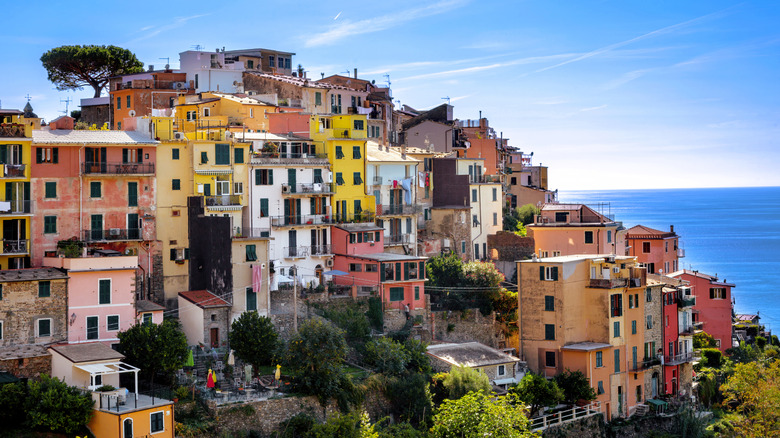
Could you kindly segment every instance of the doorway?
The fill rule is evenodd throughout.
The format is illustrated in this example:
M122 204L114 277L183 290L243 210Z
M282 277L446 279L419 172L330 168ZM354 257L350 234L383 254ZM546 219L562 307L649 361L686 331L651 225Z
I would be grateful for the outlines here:
M219 328L211 328L210 331L210 344L211 348L218 348L219 346Z

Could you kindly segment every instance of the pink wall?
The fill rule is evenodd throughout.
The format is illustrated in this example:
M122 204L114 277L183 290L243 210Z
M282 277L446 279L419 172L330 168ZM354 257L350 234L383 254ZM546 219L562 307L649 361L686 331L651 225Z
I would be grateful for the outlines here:
M732 298L731 289L733 285L723 282L719 282L717 278L702 274L695 275L687 270L677 277L690 282L693 294L697 298L694 307L694 312L698 312L697 321L703 323L702 330L711 335L720 342L720 350L724 353L732 344ZM710 298L710 288L725 288L725 298Z
M644 239L640 238L636 239L630 238L629 243L630 247L629 251L629 255L636 256L639 262L647 264L653 263L653 272L648 271L648 273L659 273L662 269L664 274L669 274L676 271L679 267L677 263L678 261L677 253L674 242L678 240L677 236L663 239ZM644 253L644 242L650 242L650 253Z
M617 238L617 226L601 227L567 227L545 226L529 226L529 236L534 238L535 254L539 255L539 250L546 251L551 258L555 251L560 251L560 255L593 254L614 254L623 255L622 251L625 245L624 240ZM585 244L585 231L593 231L593 243ZM607 242L607 230L611 230L611 242Z
M282 134L287 134L291 132L295 135L303 137L309 137L310 133L310 128L309 124L311 116L307 114L295 113L285 112L287 113L267 113L269 130L271 133Z
M676 299L676 291L671 291L662 293L663 301L663 345L656 346L656 350L662 348L664 356L670 356L669 347L669 343L673 342L673 348L671 355L678 354L678 340L679 334L678 307ZM670 394L677 391L673 386L674 371L678 373L676 384L679 388L679 366L664 366L664 384L663 391Z
M379 229L362 232L360 233L370 233L368 237L374 242L364 240L359 244L356 236L355 243L350 243L350 234L356 234L359 232L350 232L334 226L331 231L332 235L332 248L335 254L347 254L351 255L379 253L383 252L383 243L384 235L383 230ZM379 240L376 240L376 232L379 231Z

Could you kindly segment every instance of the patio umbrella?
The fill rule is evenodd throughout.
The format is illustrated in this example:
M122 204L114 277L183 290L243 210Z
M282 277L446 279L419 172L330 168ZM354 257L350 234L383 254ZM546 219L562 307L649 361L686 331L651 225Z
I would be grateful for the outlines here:
M231 350L228 357L227 363L232 366L235 365L235 359L233 350Z
M215 387L216 377L213 372L211 368L208 371L207 383L207 387L209 388L213 388Z
M275 374L275 378L278 382L280 380L281 374L281 370L280 372L281 366L282 365L277 365L276 368Z
M186 358L184 366L189 367L194 367L194 359L192 350L189 350L188 353L187 360Z
M322 273L324 274L322 275L339 276L345 276L349 275L348 273L343 271L337 270L330 270Z

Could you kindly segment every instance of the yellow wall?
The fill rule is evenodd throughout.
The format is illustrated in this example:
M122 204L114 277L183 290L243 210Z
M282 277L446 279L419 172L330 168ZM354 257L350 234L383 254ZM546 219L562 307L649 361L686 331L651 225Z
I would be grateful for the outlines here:
M259 103L255 103L247 104L226 98L222 98L218 95L210 93L202 93L203 98L221 98L212 111L212 116L220 116L227 117L227 122L240 122L248 129L255 131L268 131L268 121L265 116L265 112L274 112L274 106L270 105L263 105Z
M24 199L24 183L30 184L32 156L31 140L28 136L27 138L0 138L0 145L10 146L8 145L21 145L21 162L24 166L23 174L18 177L8 177L4 178L4 184L0 184L0 199L7 200L6 187L6 183L17 183L21 187L20 191L21 195L19 203L15 205L15 209L20 213L3 213L0 217L0 226L3 226L2 222L11 221L21 221L20 226L24 233L24 239L20 238L10 240L27 240L27 253L7 254L0 252L0 269L9 269L9 258L16 257L24 257L29 256L31 251L30 218L33 213L23 213L26 204L26 210L33 212L33 207L32 203L33 195L31 192L27 203L20 202ZM28 123L25 127L26 134L31 135L31 128ZM24 122L23 118L16 118L15 123L20 123ZM0 174L5 174L5 169L0 165ZM0 251L4 251L5 245L0 245ZM10 159L10 149L8 152Z
M174 438L174 412L173 405L169 404L122 414L114 412L107 412L95 409L93 415L88 424L90 431L97 437L123 437L123 423L125 419L130 418L133 422L133 437L150 436L157 438ZM164 431L150 435L151 417L151 413L163 411Z

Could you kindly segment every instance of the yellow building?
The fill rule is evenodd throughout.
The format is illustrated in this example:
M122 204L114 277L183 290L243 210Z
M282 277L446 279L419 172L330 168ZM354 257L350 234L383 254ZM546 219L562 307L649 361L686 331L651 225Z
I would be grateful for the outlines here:
M36 127L37 118L26 120L22 111L0 108L0 163L5 184L0 185L0 222L2 222L2 246L0 250L0 269L14 269L28 267L30 256L30 222L32 215L32 204L30 190L32 130Z
M205 92L197 95L179 97L179 102L176 106L175 122L178 132L186 133L187 137L195 139L211 138L208 134L221 130L249 130L259 132L268 131L268 120L265 115L270 112L275 112L275 106L250 97L239 97L229 94ZM199 132L197 136L190 135Z
M367 195L366 174L366 115L356 115L311 116L310 125L310 137L316 142L322 144L330 162L335 192L332 199L333 215L343 221L365 222L374 220L375 212L375 204L374 195Z
M231 94L215 93L202 93L203 99L212 98L219 98L220 100L213 105L215 115L223 116L227 116L228 125L236 129L241 129L245 128L257 132L268 131L268 120L264 115L269 112L275 112L275 106L268 103L265 103L251 97L239 97Z

